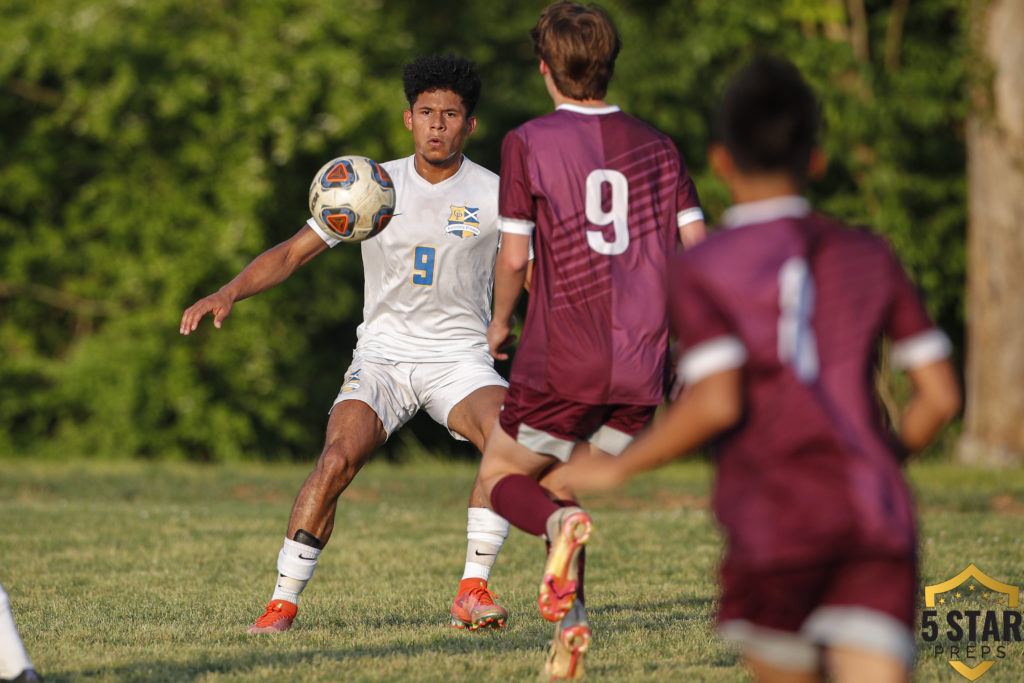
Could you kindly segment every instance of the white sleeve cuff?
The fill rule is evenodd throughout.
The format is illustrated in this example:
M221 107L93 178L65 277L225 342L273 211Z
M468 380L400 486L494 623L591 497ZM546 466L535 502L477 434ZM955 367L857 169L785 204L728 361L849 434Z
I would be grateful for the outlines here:
M692 384L716 373L741 367L746 363L747 353L745 347L738 337L727 335L710 339L695 346L684 353L679 362L677 370L678 374L686 384Z
M933 328L893 344L890 354L890 363L892 368L896 370L905 370L929 364L950 357L952 350L952 345L945 333L937 328Z
M535 258L535 253L533 245L532 237L529 243L528 260L533 261ZM500 250L502 242L502 232L499 228L498 243L497 245L499 250Z
M681 227L690 223L704 220L704 215L701 208L697 207L684 210L677 213L677 227Z
M531 236L535 227L535 222L527 220L499 217L498 227L501 232Z
M311 217L307 222L307 224L329 247L333 247L341 242L339 239L329 234L321 228L314 218Z

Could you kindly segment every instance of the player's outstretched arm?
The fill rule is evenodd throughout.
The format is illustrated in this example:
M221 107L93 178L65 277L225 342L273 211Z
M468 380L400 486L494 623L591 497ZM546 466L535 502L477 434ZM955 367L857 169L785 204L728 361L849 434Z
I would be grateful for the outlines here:
M913 389L913 396L901 415L898 432L899 438L904 447L911 452L916 452L925 448L946 424L956 416L960 409L962 400L960 387L951 362L945 359L907 370Z
M742 411L742 370L738 368L716 373L700 380L687 388L679 398L673 402L659 419L618 456L590 462L567 475L574 490L581 493L607 491L618 487L635 474L661 466L696 449L720 432L734 425L740 418Z
M213 325L220 329L225 318L230 314L233 303L273 287L288 278L298 268L329 247L310 227L304 225L294 236L259 255L251 262L233 279L219 290L199 300L184 311L180 324L179 333L188 335L197 328L200 321L207 313L213 314Z

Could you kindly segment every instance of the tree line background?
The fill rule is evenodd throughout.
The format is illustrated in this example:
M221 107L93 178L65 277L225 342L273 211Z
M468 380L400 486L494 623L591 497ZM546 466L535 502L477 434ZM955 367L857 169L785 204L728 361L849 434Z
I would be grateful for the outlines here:
M411 154L411 137L402 124L401 67L420 54L452 52L475 60L484 80L477 131L467 146L468 156L497 172L501 138L509 128L551 109L527 33L547 1L455 0L440 7L417 0L47 0L0 0L0 455L174 458L207 461L313 458L320 450L327 409L343 378L361 315L362 277L358 248L342 245L324 254L277 288L238 304L221 331L206 322L191 338L178 336L178 321L185 306L222 285L257 254L294 233L307 218L306 193L313 174L328 158L351 152L383 160ZM969 0L667 0L640 2L604 0L625 43L607 99L668 133L682 150L712 222L726 206L728 195L708 170L705 156L715 98L735 69L760 50L788 56L801 68L822 99L829 172L809 193L823 210L886 235L925 294L931 312L955 340L958 364L964 360L966 184L965 122L969 112ZM424 437L448 449L448 437L439 429Z

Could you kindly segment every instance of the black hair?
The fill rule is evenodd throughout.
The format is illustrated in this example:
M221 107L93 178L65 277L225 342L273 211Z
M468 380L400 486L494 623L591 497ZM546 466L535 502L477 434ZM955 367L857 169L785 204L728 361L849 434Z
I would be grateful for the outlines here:
M806 178L811 155L817 142L820 108L815 95L796 67L786 60L769 56L759 56L747 65L732 79L723 96L716 120L718 141L725 145L740 170L748 172L770 172L785 171L802 184Z
M453 55L442 56L436 55L419 58L405 66L403 72L403 85L406 98L411 108L421 93L437 90L449 90L461 97L467 116L471 116L480 96L481 82L475 63L467 59Z

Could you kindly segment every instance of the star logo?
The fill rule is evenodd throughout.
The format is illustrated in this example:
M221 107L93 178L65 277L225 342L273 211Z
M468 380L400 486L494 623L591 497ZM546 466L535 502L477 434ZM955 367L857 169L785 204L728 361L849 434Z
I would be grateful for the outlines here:
M988 576L973 563L951 579L925 587L925 608L943 607L941 620L937 609L925 609L922 614L922 637L927 643L935 642L941 634L949 639L948 651L944 645L935 645L935 655L948 655L948 663L955 671L968 680L974 681L989 671L998 660L1006 657L1006 642L1020 642L1022 618L1021 612L1001 607L1016 608L1019 603L1019 588ZM962 659L982 660L972 666ZM978 594L979 586L989 590ZM943 632L943 625L949 628ZM967 590L959 590L963 585Z

